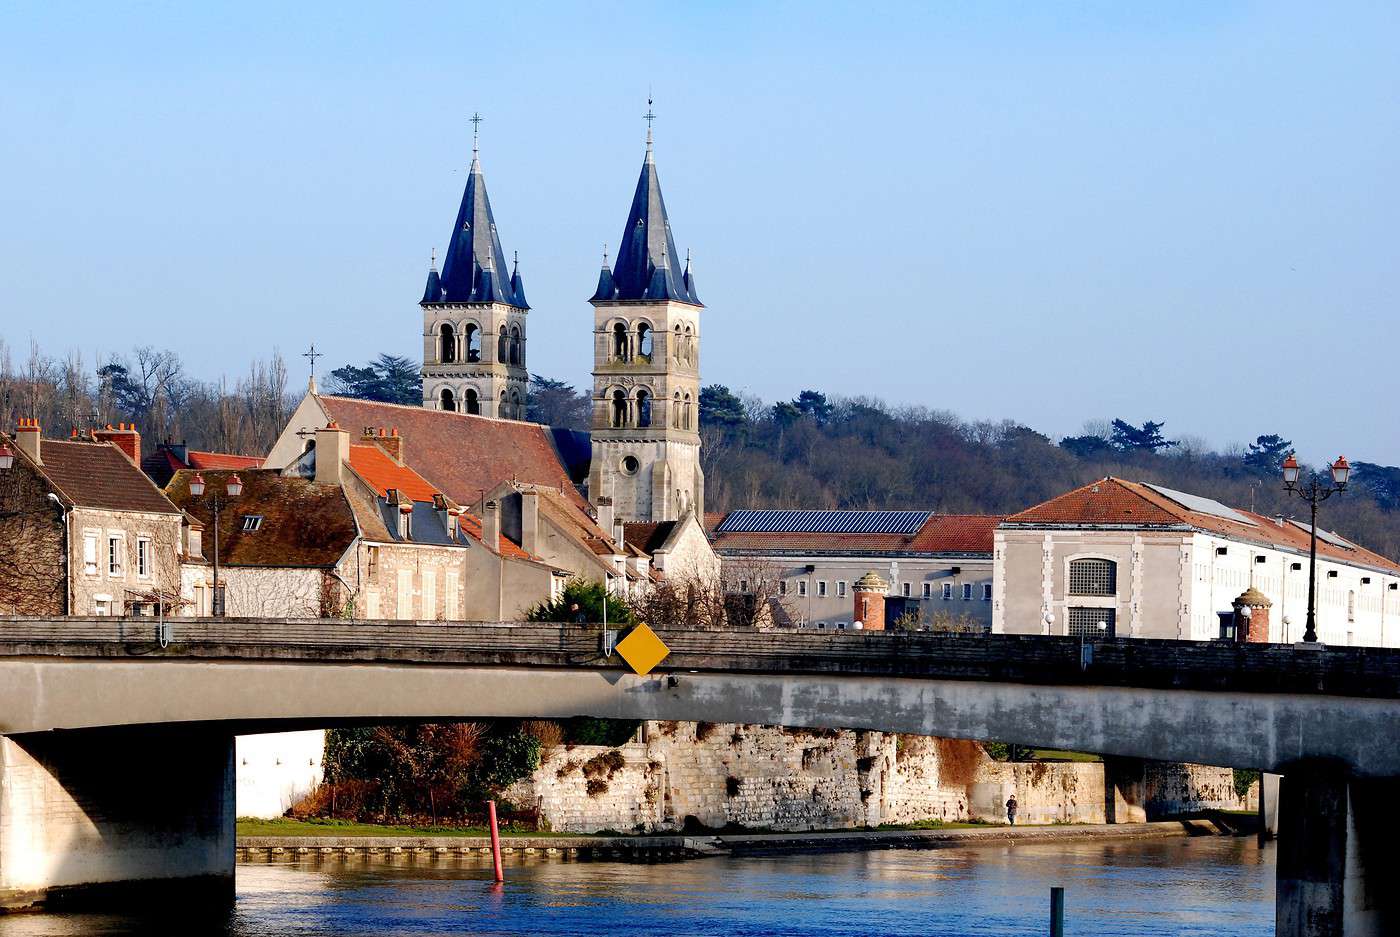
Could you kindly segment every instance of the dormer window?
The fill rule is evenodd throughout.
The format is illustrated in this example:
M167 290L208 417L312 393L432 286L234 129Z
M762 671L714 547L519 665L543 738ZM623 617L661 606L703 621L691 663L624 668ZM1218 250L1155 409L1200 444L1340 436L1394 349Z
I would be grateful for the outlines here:
M241 528L242 532L255 532L259 530L264 519L262 515L243 515L241 518Z
M400 539L406 540L411 539L412 533L412 504L405 504L400 506L399 511L399 517L398 532Z

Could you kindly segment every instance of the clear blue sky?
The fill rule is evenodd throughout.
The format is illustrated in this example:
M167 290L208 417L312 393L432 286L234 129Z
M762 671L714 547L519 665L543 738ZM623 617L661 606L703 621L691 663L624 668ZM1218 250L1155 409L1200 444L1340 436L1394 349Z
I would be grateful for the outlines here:
M96 356L146 343L179 350L197 376L236 375L277 345L303 376L301 353L313 339L331 367L387 351L419 356L419 298L430 247L443 248L465 180L472 110L483 112L482 157L505 250L520 252L530 302L531 370L584 384L590 363L591 294L604 241L616 245L641 159L647 86L656 92L658 165L679 246L692 248L705 312L703 378L774 400L808 387L944 408L974 419L1010 417L1057 436L1096 416L1167 420L1167 435L1194 434L1217 446L1279 431L1312 460L1336 455L1400 464L1396 412L1400 188L1400 6L1302 3L1043 4L657 4L79 4L0 4L0 316L7 341Z

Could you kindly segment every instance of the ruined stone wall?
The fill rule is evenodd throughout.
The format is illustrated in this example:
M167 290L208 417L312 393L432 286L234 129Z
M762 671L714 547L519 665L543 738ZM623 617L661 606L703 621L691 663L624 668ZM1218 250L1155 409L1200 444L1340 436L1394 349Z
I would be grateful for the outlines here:
M601 746L561 746L548 753L537 773L506 791L505 800L536 810L552 830L567 832L678 830L687 826L761 828L792 831L915 823L928 820L1005 822L1005 801L1014 792L1019 806L1018 820L1028 823L1105 823L1104 767L1098 763L1002 763L991 760L977 743L875 732L791 729L733 724L646 722L638 740L614 749ZM1188 784L1201 785L1210 798L1230 787L1230 770L1187 766L1189 770L1161 775L1179 778L1177 804L1191 804Z

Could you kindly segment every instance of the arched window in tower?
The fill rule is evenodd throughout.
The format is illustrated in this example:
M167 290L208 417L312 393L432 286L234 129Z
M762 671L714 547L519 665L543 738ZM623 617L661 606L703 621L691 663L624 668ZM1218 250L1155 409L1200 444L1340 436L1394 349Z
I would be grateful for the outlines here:
M522 340L520 330L517 326L512 326L510 332L510 337L509 362L513 365L521 365L523 357Z
M685 330L685 359L687 363L693 364L695 360L695 347L694 336L690 325L686 325Z
M625 426L627 421L627 398L625 392L619 389L613 392L611 403L611 425L616 428Z
M469 388L465 391L464 406L464 411L469 414L480 415L481 411L480 401L478 393L475 389Z
M498 341L497 356L496 360L500 363L507 363L509 359L509 341L506 326L502 325L499 330Z
M508 418L507 405L507 398L506 393L503 389L499 395L498 406L496 416L503 419Z
M682 327L678 322L674 328L674 338L671 351L672 357L679 363L682 359Z
M481 362L481 331L477 325L468 323L465 328L466 361L470 363Z
M652 398L650 393L644 389L639 389L636 396L637 406L637 425L640 427L647 427L651 426Z
M512 390L510 394L511 406L511 418L516 419L522 419L524 415L524 409L518 391Z
M653 346L653 331L650 326L645 323L638 323L637 328L637 348L639 357L648 363L652 360Z
M443 388L439 395L440 409L444 411L456 411L456 406L455 395L451 389L447 388Z
M692 402L691 395L687 392L684 396L683 421L683 428L687 430L691 428L692 422Z
M612 355L615 361L629 361L628 348L628 337L626 325L619 322L614 325L612 332Z
M453 363L457 360L456 351L456 337L452 324L443 323L440 328L438 358L440 363L448 364Z
M680 428L682 424L682 400L680 391L675 391L671 408L669 424L673 427Z

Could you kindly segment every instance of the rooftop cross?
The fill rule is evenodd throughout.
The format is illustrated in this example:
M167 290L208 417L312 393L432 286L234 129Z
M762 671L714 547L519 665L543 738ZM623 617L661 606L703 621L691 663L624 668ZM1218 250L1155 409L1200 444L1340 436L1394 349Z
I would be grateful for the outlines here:
M656 117L653 111L653 98L649 92L647 103L648 103L648 110L643 116L648 125L646 141L647 152L650 156L652 148L652 123Z
M313 393L316 390L315 377L315 363L317 358L324 356L324 354L316 351L313 341L308 352L301 355L308 358L311 366L308 384L309 388Z
M469 120L473 125L473 157L476 158L478 152L479 124L484 120L478 112L475 112Z

